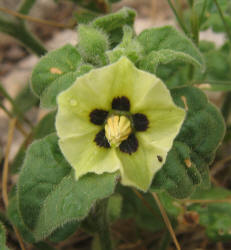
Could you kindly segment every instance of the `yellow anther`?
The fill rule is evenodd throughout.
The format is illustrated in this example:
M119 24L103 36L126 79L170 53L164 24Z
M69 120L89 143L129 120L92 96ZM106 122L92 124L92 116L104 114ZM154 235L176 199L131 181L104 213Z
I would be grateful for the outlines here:
M130 134L132 130L131 127L131 123L129 119L125 116L114 115L114 116L109 117L105 126L105 134L107 139L109 143L112 147L118 147L122 141L126 140Z

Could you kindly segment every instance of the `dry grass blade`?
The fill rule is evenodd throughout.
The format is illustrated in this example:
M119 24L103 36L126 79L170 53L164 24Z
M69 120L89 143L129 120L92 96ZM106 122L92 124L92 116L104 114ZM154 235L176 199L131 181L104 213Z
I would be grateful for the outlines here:
M170 221L164 208L159 199L158 195L154 192L153 191L152 195L154 198L159 208L162 215L164 221L167 227L172 238L177 250L181 250L181 248L177 239L175 233L173 229Z
M3 7L0 7L0 11L1 11L8 14L31 22L38 23L55 27L62 28L68 28L72 29L73 28L76 26L76 22L73 22L69 24L56 23L56 22L45 20L37 18L30 16L25 15L14 11Z
M4 204L7 209L8 203L7 185L8 179L9 161L9 157L10 149L12 144L15 127L17 122L16 118L14 118L10 120L10 123L8 133L7 145L6 147L5 158L3 168L2 187L2 195ZM13 226L16 236L19 242L20 246L22 250L26 250L26 248L24 246L24 244L17 229Z

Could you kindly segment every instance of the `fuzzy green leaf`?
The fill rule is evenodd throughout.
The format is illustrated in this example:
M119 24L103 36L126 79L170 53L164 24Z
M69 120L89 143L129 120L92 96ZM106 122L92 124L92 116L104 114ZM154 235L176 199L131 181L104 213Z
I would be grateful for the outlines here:
M35 237L38 239L42 239L51 233L55 229L59 227L65 223L72 221L81 220L85 218L89 212L92 206L96 200L101 199L107 197L113 193L115 185L116 174L103 174L101 175L89 174L76 181L73 175L70 175L64 178L56 188L49 194L44 203L41 209L37 224L34 230Z
M10 199L8 208L7 209L7 214L9 219L13 225L17 228L20 233L21 237L26 241L30 243L34 243L35 241L35 239L32 233L25 225L21 217L20 213L18 209L18 204L16 195L15 195Z
M120 57L125 56L130 59L133 63L137 63L137 61L141 58L143 50L143 49L139 42L135 39L133 39L134 33L134 31L130 26L126 25L123 28L123 35L122 42L112 50L108 51L107 52L108 58L109 56L110 63L116 62Z
M165 49L172 50L176 52L181 52L190 56L196 60L198 64L203 65L204 64L202 56L199 51L190 39L189 39L184 35L171 26L166 26L158 28L153 28L145 30L138 36L138 41L143 45L144 49L146 55L153 51L157 51Z
M33 129L32 133L31 138L36 139L40 139L51 133L55 132L55 127L54 127L56 112L51 112L46 115L43 118ZM28 140L26 140L21 146L18 151L11 165L11 167L10 169L12 174L19 173L17 172L21 169L26 153L26 149L28 145Z
M209 177L208 168L211 162L213 161L217 147L219 146L224 136L224 132L225 130L223 118L217 109L210 103L208 101L204 93L198 89L191 87L184 87L180 88L172 89L171 93L176 104L182 107L186 105L188 110L186 118L178 135L174 141L173 147L168 154L166 162L161 170L157 174L154 179L152 186L152 190L161 189L165 189L173 196L177 198L183 198L189 196L194 191L196 186L200 185L205 188L209 186Z
M116 174L91 175L87 175L78 181L74 179L70 166L63 157L59 149L57 142L57 137L53 134L41 140L37 141L32 144L27 152L23 167L19 178L18 187L19 207L23 222L30 229L37 240L47 237L55 230L68 222L80 220L87 216L93 204L96 200L104 198L112 194L116 183Z
M189 206L188 209L195 211L199 214L199 223L205 227L207 236L211 239L215 241L231 241L231 213L230 215L231 207L231 202L215 202L213 203L208 203L207 205L203 204L194 204ZM219 187L215 187L211 189L204 191L200 190L193 195L192 199L209 200L220 200L225 199L231 197L231 193L229 190Z
M77 77L78 77L89 71L93 68L91 65L89 65L85 64L87 65L81 65L76 72L70 72L60 77L53 81L49 87L45 89L41 97L41 106L45 108L54 108L57 106L56 99L59 93L65 90L73 84Z
M80 54L74 46L68 44L56 50L52 51L48 53L43 57L41 59L35 67L32 73L31 83L33 91L36 95L41 96L43 92L53 81L67 73L76 71L80 63L81 59Z
M71 222L67 223L61 227L57 229L50 235L49 240L56 243L62 241L66 240L66 239L74 233L75 233L78 228L80 223L75 221L73 222Z
M139 68L152 73L156 73L157 68L159 65L160 64L167 64L174 61L181 61L187 63L189 63L195 66L199 66L200 67L201 65L197 60L190 55L183 52L180 52L168 49L160 49L162 50L154 51L150 52L146 57L141 60L139 64Z
M62 156L57 143L57 139L56 135L52 134L41 140L34 142L29 148L27 152L25 160L20 175L19 179L18 186L19 208L24 222L26 226L32 230L35 226L40 212L41 207L44 201L48 195L61 180L70 173L71 169L69 165Z
M123 8L117 12L109 14L105 16L97 18L92 22L93 27L101 29L107 33L108 34L112 49L114 47L121 42L123 35L123 26L126 25L133 27L134 22L136 14L134 10L133 10L129 8L125 7Z
M15 105L20 108L20 112L23 113L24 113L31 109L31 108L39 103L39 99L33 94L30 88L29 84L28 84L21 90L14 100ZM18 110L13 109L15 110L12 111L16 114L18 114Z

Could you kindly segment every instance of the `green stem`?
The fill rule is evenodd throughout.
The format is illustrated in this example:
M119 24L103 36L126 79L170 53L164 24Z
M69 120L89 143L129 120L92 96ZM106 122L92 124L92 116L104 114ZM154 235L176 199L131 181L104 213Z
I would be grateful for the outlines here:
M101 250L112 250L112 248L110 232L109 224L107 216L107 207L108 201L109 200L105 199L98 204L98 208L97 209L95 219L96 217L96 222L98 230L97 233L99 237L100 247L101 245Z
M13 114L5 108L5 106L0 103L0 108L6 113L8 117L12 118L13 116Z
M20 5L18 11L20 13L26 15L29 13L34 4L35 4L36 0L24 0Z
M199 28L201 26L204 16L207 5L207 0L204 0L204 2L203 6L202 11L199 18Z
M220 7L220 5L219 5L217 0L214 0L215 3L218 10L220 16L224 25L227 35L230 41L231 44L231 31L228 25L225 20L223 13Z
M223 115L225 121L227 122L229 115L231 111L231 92L227 92L222 106L221 111Z
M192 33L192 37L195 44L198 45L199 41L199 31L198 16L195 10L195 3L192 8L191 15L191 21Z
M175 2L176 6L176 9L179 16L182 21L183 18L182 6L180 0L176 0Z
M19 117L19 119L20 117L22 121L23 120L32 128L33 126L29 120L25 117L24 116L23 112L21 111L15 103L14 101L11 97L3 87L4 86L0 85L0 93L10 102L17 113Z
M0 31L9 35L12 36L17 39L25 46L34 53L39 56L40 56L44 55L47 51L39 41L29 32L25 26L25 25L20 22L15 21L7 20L1 17L0 18Z
M171 1L172 0L167 0L169 5L171 8L180 26L186 35L189 36L189 33L185 25L184 24L183 20L182 20L177 12L175 7L173 5Z

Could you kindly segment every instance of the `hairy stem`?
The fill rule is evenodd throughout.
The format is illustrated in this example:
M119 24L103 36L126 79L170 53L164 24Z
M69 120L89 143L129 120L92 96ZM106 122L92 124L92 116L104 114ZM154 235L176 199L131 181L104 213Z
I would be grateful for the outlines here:
M99 206L97 210L96 222L98 227L98 234L101 247L101 250L112 250L112 248L110 232L109 224L107 216L107 210L106 212L108 200L103 200L105 201L100 202Z

